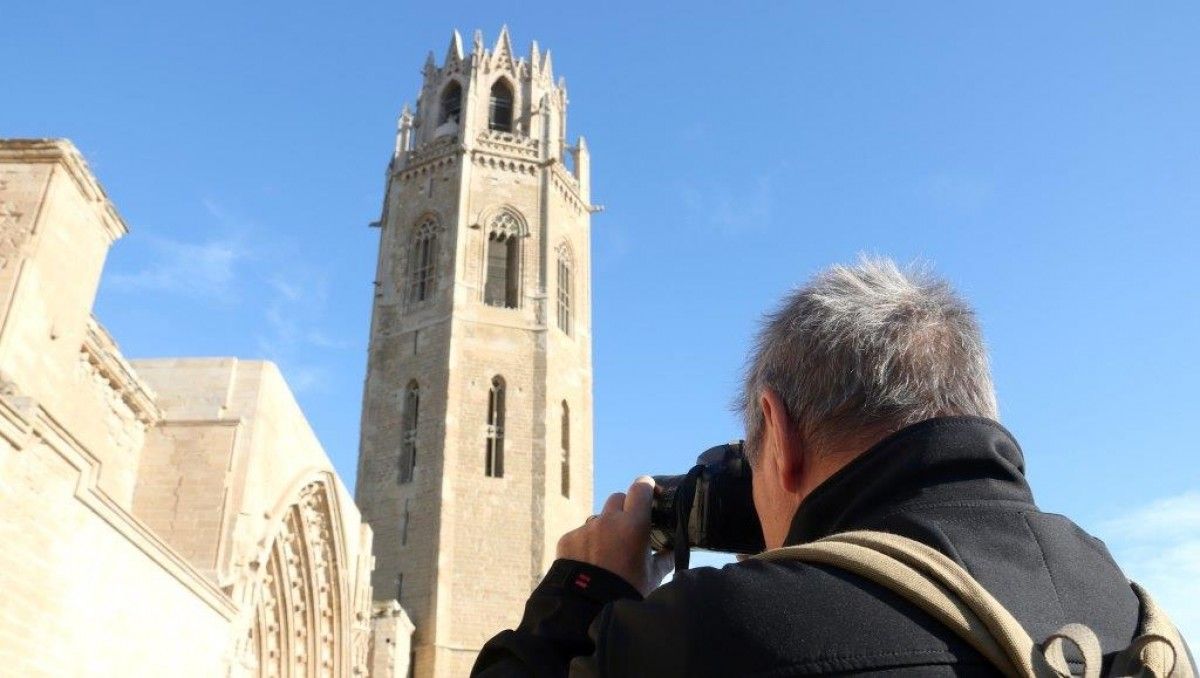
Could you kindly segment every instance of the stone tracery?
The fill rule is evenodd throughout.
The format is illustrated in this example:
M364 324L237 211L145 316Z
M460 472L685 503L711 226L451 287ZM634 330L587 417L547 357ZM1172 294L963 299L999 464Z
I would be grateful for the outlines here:
M296 502L289 506L277 523L277 531L266 558L266 567L254 597L255 612L250 635L252 674L263 678L307 677L324 678L345 675L347 668L365 676L365 654L359 650L365 642L362 629L351 625L352 607L347 584L350 573L337 548L336 524L327 489L323 481L315 481L303 486Z

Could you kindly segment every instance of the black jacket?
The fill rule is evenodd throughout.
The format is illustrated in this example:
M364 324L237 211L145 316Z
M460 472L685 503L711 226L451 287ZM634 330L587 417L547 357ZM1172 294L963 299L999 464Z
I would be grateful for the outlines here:
M868 674L900 676L996 675L980 654L918 608L873 583L834 568L791 562L748 561L723 567L684 571L645 599L616 575L583 563L559 559L532 595L518 630L501 632L482 649L473 673L478 676L788 676L823 674ZM1082 622L1097 632L1108 660L1132 641L1140 604L1102 543L1062 516L1041 512L1033 502L1019 445L1001 425L983 418L953 417L926 420L889 436L827 480L804 501L793 520L787 543L795 544L854 529L882 530L913 538L940 550L966 568L1039 640L1069 622Z

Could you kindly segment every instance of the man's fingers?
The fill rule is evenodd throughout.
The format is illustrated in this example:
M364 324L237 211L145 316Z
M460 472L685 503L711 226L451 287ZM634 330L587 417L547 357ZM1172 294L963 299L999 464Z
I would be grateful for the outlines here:
M653 492L655 484L652 478L648 476L641 476L634 481L624 499L623 509L625 512L648 515L653 501Z
M626 495L623 493L614 493L608 497L600 514L607 514L619 512L623 509L626 503Z

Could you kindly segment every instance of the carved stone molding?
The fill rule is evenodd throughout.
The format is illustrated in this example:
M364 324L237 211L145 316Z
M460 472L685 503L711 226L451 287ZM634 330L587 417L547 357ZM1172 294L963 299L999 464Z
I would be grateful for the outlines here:
M537 161L540 157L540 145L538 140L524 135L496 130L486 130L479 135L477 142L480 149Z
M346 675L347 670L366 676L366 644L369 631L354 623L357 613L349 582L353 572L341 559L329 490L323 481L315 481L303 486L296 502L287 509L279 520L253 600L251 628L238 655L242 665L249 668L250 675L266 678L302 676L306 678L332 678Z
M458 135L450 134L438 137L414 150L405 152L402 178L411 175L411 170L415 169L424 164L447 155L453 154L459 150Z
M495 156L477 152L472 154L472 160L477 165L499 170L504 171L530 175L535 175L537 171L537 165L533 163L516 161L500 156Z
M6 268L10 261L15 261L32 233L33 218L25 218L26 214L10 202L0 198L0 271Z

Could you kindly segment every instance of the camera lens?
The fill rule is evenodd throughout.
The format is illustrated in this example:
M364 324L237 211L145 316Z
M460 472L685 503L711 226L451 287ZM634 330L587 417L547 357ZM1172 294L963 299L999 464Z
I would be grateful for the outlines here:
M674 476L652 476L655 483L654 496L651 511L651 521L650 544L653 550L660 551L672 548L677 522L677 511L676 500L677 490L687 475L676 475Z

